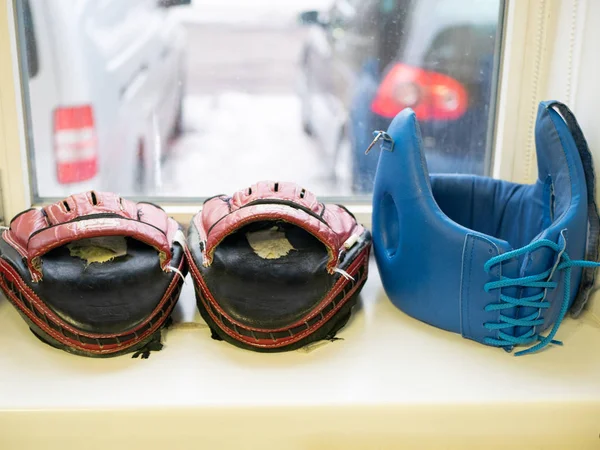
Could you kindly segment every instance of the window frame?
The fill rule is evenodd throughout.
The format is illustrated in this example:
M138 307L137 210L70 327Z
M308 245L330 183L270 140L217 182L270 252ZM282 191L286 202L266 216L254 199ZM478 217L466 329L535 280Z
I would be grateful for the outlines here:
M549 8L556 8L553 4L531 0L506 0L502 30L502 50L499 63L499 76L495 109L495 119L490 136L493 140L491 172L493 176L513 181L527 181L531 178L532 140L531 113L536 110L543 86L540 73L547 58L543 57L548 51L545 47L550 19ZM5 221L26 208L40 205L32 202L28 170L29 152L26 136L23 96L18 58L16 19L13 1L8 0L5 8L0 8L0 181ZM200 203L178 202L168 198L161 198L160 202L168 213L185 225L201 207ZM370 202L349 198L343 200L360 221L370 226L372 208ZM527 151L521 153L517 152L518 142L528 141ZM522 45L523 39L527 40L527 45Z

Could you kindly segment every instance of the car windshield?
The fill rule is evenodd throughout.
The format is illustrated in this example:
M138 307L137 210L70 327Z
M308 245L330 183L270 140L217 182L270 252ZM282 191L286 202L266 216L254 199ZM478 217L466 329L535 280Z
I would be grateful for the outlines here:
M295 0L103 0L81 0L68 9L61 0L13 0L18 19L27 124L28 158L34 201L56 198L87 189L115 191L128 196L194 201L221 192L231 192L263 179L297 182L321 196L341 198L344 202L365 201L372 191L379 151L365 152L376 130L386 130L395 115L408 106L417 113L430 172L487 174L489 170L494 115L503 0Z

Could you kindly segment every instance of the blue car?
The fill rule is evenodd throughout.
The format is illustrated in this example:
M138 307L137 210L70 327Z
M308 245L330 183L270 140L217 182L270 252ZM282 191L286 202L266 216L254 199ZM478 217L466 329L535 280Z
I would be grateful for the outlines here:
M371 193L378 156L377 151L364 155L372 139L373 130L386 129L395 115L407 106L413 108L420 122L430 172L485 174L487 170L492 136L488 129L493 120L496 69L503 0L337 0L329 11L307 11L300 16L301 22L310 27L301 58L302 79L300 93L302 108L302 125L306 133L313 137L327 156L332 176L356 194Z

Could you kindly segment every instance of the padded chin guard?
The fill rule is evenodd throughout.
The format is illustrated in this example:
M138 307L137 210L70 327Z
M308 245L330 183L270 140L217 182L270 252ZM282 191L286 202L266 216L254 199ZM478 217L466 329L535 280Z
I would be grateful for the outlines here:
M456 175L429 175L421 146L420 132L413 111L405 110L396 117L384 138L375 181L373 219L374 251L384 287L392 302L409 315L427 323L481 343L510 350L519 345L530 346L516 355L530 353L556 342L553 338L568 310L577 316L583 308L593 285L598 256L598 214L594 201L594 175L591 157L584 137L573 115L566 106L557 102L542 102L539 108L536 130L536 145L539 177L533 185L522 185L484 177Z
M89 192L70 196L64 200L43 208L24 211L14 218L0 240L0 288L26 321L35 335L46 343L74 354L97 357L108 357L136 351L146 358L150 350L161 350L160 332L167 322L178 299L186 269L183 247L184 236L178 224L160 208L148 203L135 203L110 193Z
M318 340L333 338L348 320L367 275L371 236L344 207L320 203L313 194L292 183L261 182L230 197L223 195L207 199L201 212L193 218L188 233L188 258L195 285L199 311L210 327L215 339L226 341L243 348L263 352L275 352L296 349Z

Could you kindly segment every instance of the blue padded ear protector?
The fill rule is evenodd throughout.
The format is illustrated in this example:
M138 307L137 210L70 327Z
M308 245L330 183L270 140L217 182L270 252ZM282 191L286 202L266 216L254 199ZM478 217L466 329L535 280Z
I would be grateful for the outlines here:
M585 303L593 282L596 263L579 260L584 258L597 259L598 241L598 217L593 198L594 177L589 150L575 118L565 105L555 102L542 102L539 107L536 132L539 177L535 184L523 185L470 175L429 175L422 150L420 133L414 113L408 109L398 114L388 129L382 148L376 175L373 202L373 234L374 250L384 287L392 302L408 314L431 325L461 334L466 338L510 350L517 345L533 346L517 354L533 352L553 342L553 337L576 296L575 312L579 312ZM547 337L540 334L547 329L552 329Z

